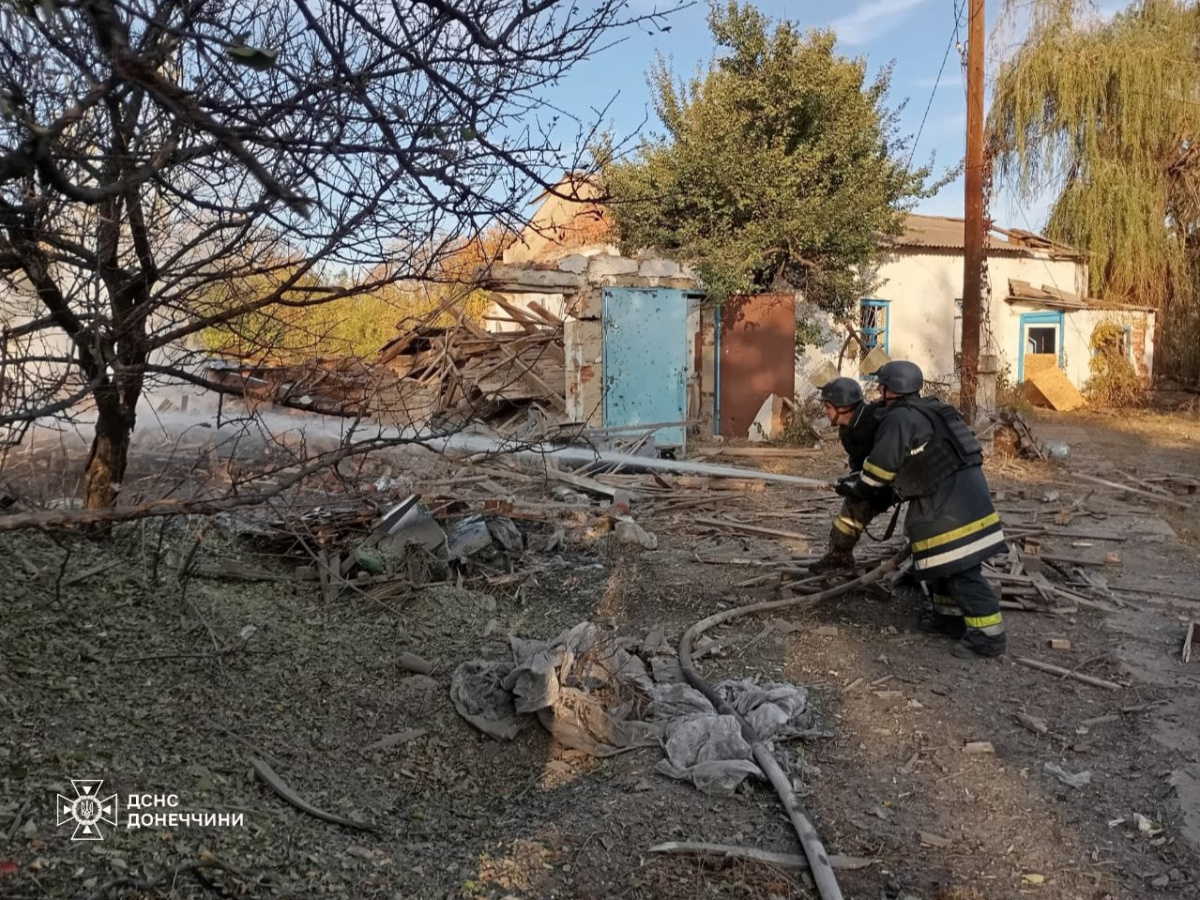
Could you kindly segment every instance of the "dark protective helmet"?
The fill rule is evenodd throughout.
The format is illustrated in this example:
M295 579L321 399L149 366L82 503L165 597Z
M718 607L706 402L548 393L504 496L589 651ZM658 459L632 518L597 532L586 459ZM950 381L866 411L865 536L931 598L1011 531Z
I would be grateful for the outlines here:
M895 394L904 395L916 394L920 392L923 386L923 375L920 368L914 363L904 360L895 360L887 363L882 366L874 373L880 385Z
M822 400L836 407L852 407L865 400L861 386L856 379L848 377L840 377L820 387L820 395Z

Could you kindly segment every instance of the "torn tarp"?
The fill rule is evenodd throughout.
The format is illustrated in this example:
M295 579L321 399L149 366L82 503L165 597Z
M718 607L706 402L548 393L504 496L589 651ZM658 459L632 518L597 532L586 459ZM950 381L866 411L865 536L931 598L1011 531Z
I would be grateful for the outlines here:
M737 717L719 714L703 694L685 684L653 686L651 692L654 716L667 720L665 748L667 758L658 764L657 771L672 778L691 781L705 793L723 795L732 793L748 774L762 777ZM719 682L713 690L743 717L764 743L812 734L806 689L784 683L756 684L747 680Z
M749 774L762 777L736 717L719 715L705 696L685 684L655 684L642 659L592 623L581 623L549 643L511 638L513 663L472 660L461 665L452 678L451 697L459 713L481 731L499 739L511 740L535 717L561 744L599 757L629 749L660 744L668 756L657 767L662 774L691 782L709 794L730 794ZM722 682L714 689L750 723L764 742L809 734L811 725L806 690L786 683L757 684L743 680ZM661 638L646 649L653 654Z

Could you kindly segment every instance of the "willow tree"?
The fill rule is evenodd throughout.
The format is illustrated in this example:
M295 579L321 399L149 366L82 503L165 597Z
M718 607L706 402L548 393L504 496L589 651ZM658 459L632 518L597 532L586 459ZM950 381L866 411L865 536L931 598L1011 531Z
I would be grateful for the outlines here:
M1030 19L1026 40L998 71L988 130L999 176L1015 186L1026 202L1051 189L1057 193L1046 228L1049 236L1087 251L1092 291L1105 299L1146 304L1158 308L1159 343L1166 369L1194 378L1200 375L1200 353L1191 347L1200 333L1197 284L1200 154L1194 140L1200 132L1200 12L1195 4L1166 0L1140 0L1108 20L1100 20L1077 0L1007 1Z

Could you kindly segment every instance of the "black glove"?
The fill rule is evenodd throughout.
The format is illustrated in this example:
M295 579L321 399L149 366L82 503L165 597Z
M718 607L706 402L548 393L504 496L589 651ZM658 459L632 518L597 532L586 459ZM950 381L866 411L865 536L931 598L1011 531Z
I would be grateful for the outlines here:
M840 496L848 498L855 498L861 496L861 492L862 486L857 474L855 474L838 479L835 486L835 492Z

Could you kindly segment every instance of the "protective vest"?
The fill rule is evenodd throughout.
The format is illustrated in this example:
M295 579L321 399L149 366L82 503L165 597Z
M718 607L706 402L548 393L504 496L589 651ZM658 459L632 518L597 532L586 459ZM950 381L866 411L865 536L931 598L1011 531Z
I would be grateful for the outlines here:
M869 403L860 403L850 424L839 427L839 438L848 458L851 471L859 471L874 445L878 424L877 412L883 407L880 401Z
M983 465L982 449L977 439L955 407L931 397L900 401L904 406L921 414L932 426L933 435L927 443L910 454L897 472L893 487L897 494L904 499L913 499L932 495L940 484L962 469Z

